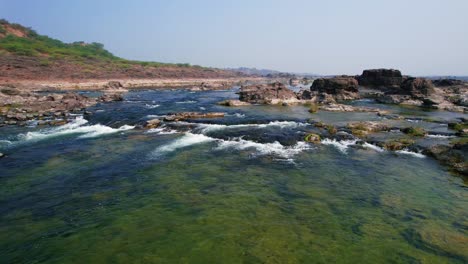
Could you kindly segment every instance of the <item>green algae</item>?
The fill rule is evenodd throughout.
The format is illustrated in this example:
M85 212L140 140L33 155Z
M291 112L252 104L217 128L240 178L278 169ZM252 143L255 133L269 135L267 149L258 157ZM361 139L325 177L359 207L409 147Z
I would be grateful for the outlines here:
M249 159L248 155L213 152L211 146L207 144L181 151L140 169L112 184L112 190L87 190L86 199L76 204L73 212L57 212L47 217L38 217L28 212L15 212L2 219L2 241L10 241L7 237L15 234L15 243L3 248L25 247L25 241L35 241L31 247L20 255L2 252L11 262L34 258L37 262L58 263L92 262L97 263L165 263L169 262L188 263L331 263L421 262L460 263L466 260L464 240L467 232L453 225L447 225L447 220L466 219L466 199L454 199L446 190L452 188L437 165L418 159L409 164L401 164L398 159L389 157L383 160L374 155L338 156L329 151L306 153L297 159L299 165L276 163L267 158ZM115 141L111 149L120 154L130 151L132 144L119 147ZM67 164L54 161L44 164L50 170L64 170L56 163ZM75 199L84 195L82 190L72 195ZM14 220L16 228L12 229L9 223Z

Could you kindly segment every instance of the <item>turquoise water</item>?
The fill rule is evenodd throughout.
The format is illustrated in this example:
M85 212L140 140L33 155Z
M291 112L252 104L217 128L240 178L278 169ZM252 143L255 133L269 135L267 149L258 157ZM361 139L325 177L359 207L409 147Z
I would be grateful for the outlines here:
M468 259L468 196L466 179L450 173L433 159L412 153L399 153L359 147L343 142L315 145L303 142L304 134L315 129L307 121L311 119L337 124L354 120L380 120L374 115L363 113L327 113L309 114L306 107L255 106L236 108L217 106L215 102L236 97L233 91L201 92L176 91L139 91L127 93L125 101L93 107L91 116L79 117L67 126L51 128L27 127L22 128L0 127L0 151L8 155L0 161L0 262L5 263L466 263ZM149 131L132 127L149 118L179 111L222 111L228 114L222 119L188 121ZM414 117L457 118L460 114L394 108L399 113ZM446 128L429 123L418 122L435 132L450 131ZM386 108L372 102L361 103Z

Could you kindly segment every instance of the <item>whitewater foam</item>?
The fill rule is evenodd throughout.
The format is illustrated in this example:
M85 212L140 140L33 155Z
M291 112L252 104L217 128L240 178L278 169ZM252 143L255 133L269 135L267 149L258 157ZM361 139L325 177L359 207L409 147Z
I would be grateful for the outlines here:
M429 138L435 138L444 139L449 138L453 138L456 136L446 135L434 134L430 134L426 136Z
M386 151L382 148L378 146L365 142L363 145L364 147L374 150L378 152L382 152Z
M27 132L26 134L22 134L18 135L18 139L25 141L37 141L53 137L71 134L84 134L79 137L81 138L90 138L113 133L129 130L134 128L134 126L125 125L118 128L113 128L106 126L98 124L89 126L83 126L89 122L82 117L77 117L75 120L69 123L55 128L43 130L35 132Z
M419 158L425 158L426 156L422 154L417 152L413 152L407 149L402 149L404 150L399 150L395 152L401 154L409 155Z
M203 143L215 141L218 140L204 135L202 134L195 134L188 132L184 134L184 136L166 145L164 145L158 148L154 151L152 152L152 156L155 157L174 151L178 149L184 148L189 146Z
M356 144L357 140L344 140L338 141L335 139L327 139L329 138L322 140L321 143L325 145L331 145L335 147L341 152L346 154L347 152L348 147Z
M293 146L284 146L276 141L272 143L260 143L242 139L243 138L238 138L234 140L221 140L216 148L217 150L228 149L244 150L253 149L256 151L255 155L274 155L279 156L283 158L290 158L302 152L303 151L311 148L309 144L305 142L299 142Z
M189 100L185 101L181 101L175 103L177 104L190 104L197 103L197 101Z
M160 106L159 104L145 104L146 108L151 109L152 109L156 108Z
M222 130L227 129L243 128L252 127L262 128L273 127L278 127L282 129L285 128L294 128L302 126L306 126L308 124L291 121L273 121L266 124L244 124L232 125L214 124L192 123L198 126L201 130L202 134L203 133Z
M303 151L311 148L310 144L303 142L298 142L292 146L284 146L278 142L268 143L260 143L239 138L235 138L231 140L227 140L214 138L201 134L194 134L187 131L184 136L166 145L160 147L153 151L151 155L153 158L158 157L164 154L172 152L179 149L198 144L210 142L216 142L217 146L213 150L222 150L233 149L242 151L243 150L254 150L256 156L267 155L274 155L282 158L289 159Z

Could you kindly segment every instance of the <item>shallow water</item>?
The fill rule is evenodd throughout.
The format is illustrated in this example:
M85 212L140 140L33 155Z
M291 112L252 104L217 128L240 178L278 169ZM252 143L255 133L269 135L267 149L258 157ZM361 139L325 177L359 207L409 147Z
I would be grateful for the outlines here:
M133 262L154 263L240 263L466 263L468 259L468 202L467 183L430 158L410 152L386 152L372 145L359 147L350 142L329 140L320 145L313 145L303 142L305 133L315 128L306 122L310 119L337 124L361 120L381 120L376 115L364 113L308 113L306 107L256 106L232 108L219 106L215 102L238 97L233 91L192 92L178 90L174 91L138 91L127 93L125 101L94 106L92 114L61 127L50 128L28 127L0 127L0 151L8 155L0 161L0 257L2 263L129 263ZM186 121L149 131L132 128L138 123L153 117L179 111L226 112L226 118ZM365 100L356 104L390 109L410 119L416 117L454 119L458 114L392 107ZM450 132L447 128L434 123L419 121L420 125L435 131Z

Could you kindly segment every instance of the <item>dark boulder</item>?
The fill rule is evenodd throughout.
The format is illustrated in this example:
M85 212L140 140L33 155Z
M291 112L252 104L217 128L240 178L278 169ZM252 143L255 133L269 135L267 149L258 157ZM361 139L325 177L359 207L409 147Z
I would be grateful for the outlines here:
M255 85L242 86L238 92L239 96L239 100L242 101L251 103L272 104L278 103L282 101L297 100L296 94L291 90L287 88L284 84L278 82L274 82L276 83Z
M358 87L358 81L354 77L344 76L338 76L340 77L328 78L320 78L315 80L310 88L312 92L323 93L331 95L337 100L350 100L359 98Z
M433 82L428 79L422 78L407 78L401 85L400 90L400 94L405 94L410 95L414 97L425 97L434 94L435 91L432 83Z
M463 85L465 82L461 80L453 79L440 79L436 80L433 80L433 84L437 87L446 87L459 85Z
M368 70L364 70L362 74L357 77L360 86L377 87L398 87L403 81L403 76L399 70L391 69L372 69Z

